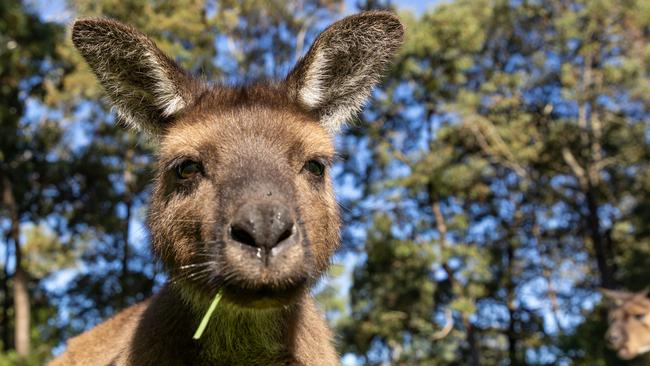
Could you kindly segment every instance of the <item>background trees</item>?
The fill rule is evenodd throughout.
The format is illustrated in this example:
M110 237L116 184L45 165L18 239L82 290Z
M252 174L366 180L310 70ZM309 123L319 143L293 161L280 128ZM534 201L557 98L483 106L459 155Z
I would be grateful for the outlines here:
M606 349L603 339L606 312L597 287L640 289L650 283L650 188L648 131L650 50L650 6L647 1L546 1L456 0L413 15L405 2L269 1L168 1L72 1L65 5L71 15L106 15L131 23L153 36L161 47L190 70L232 83L262 77L282 77L320 29L350 10L393 6L400 10L408 29L406 43L391 73L361 118L338 139L342 158L334 171L347 227L333 280L317 290L332 322L339 330L344 361L351 364L438 365L509 365L530 364L625 365ZM101 90L70 45L64 25L47 21L50 10L11 0L0 5L0 122L2 209L2 353L0 363L40 363L68 337L96 324L99 320L149 295L165 279L149 254L143 220L153 147L116 127L114 117L100 101ZM627 364L647 364L646 359Z
M641 2L559 2L455 1L409 21L410 34L398 65L361 125L349 136L349 152L366 145L372 158L348 163L358 184L372 188L362 200L373 207L358 216L369 221L363 240L367 261L356 269L351 296L352 313L348 342L352 351L365 355L366 362L454 364L556 364L560 363L623 364L606 351L602 339L604 313L600 307L584 319L598 299L596 287L644 287L648 278L631 280L629 274L642 268L630 262L629 252L642 262L647 260L647 244L638 241L644 225L628 221L641 213L647 146L647 56L647 21L637 16L647 5ZM436 343L430 340L431 326L440 325L444 309L452 309L456 325L450 336ZM387 214L366 215L387 208ZM429 284L414 281L428 276ZM358 322L371 324L367 332ZM593 336L587 343L575 340Z
M65 194L65 188L61 186L61 166L53 157L67 153L59 144L63 130L56 122L46 116L42 118L27 120L29 102L42 96L48 82L47 67L57 63L54 51L56 44L62 37L61 26L42 22L19 2L9 1L0 5L0 115L0 186L2 190L2 202L1 233L3 241L2 316L2 350L13 350L23 359L39 352L31 344L31 325L33 320L45 320L43 312L32 312L30 304L41 301L46 309L48 303L34 287L34 276L39 275L38 271L30 271L38 260L55 271L61 262L54 259L66 253L46 253L48 248L53 249L59 246L58 239L44 240L40 227L33 227L30 235L23 235L24 222L38 223L53 215L63 214L65 210L61 205L61 196ZM28 247L37 250L43 250L42 255L25 252Z

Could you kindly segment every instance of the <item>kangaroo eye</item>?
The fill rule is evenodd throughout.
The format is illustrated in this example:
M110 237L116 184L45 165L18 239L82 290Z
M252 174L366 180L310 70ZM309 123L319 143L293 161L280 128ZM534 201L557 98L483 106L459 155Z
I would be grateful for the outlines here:
M324 164L316 160L310 160L305 163L304 168L304 169L308 171L312 174L319 177L322 177L324 173L325 169L325 168Z
M179 179L189 179L195 176L201 172L201 167L200 163L188 160L180 164L177 168L176 172Z
M639 321L643 321L643 318L644 320L646 314L638 314L634 315L634 318Z

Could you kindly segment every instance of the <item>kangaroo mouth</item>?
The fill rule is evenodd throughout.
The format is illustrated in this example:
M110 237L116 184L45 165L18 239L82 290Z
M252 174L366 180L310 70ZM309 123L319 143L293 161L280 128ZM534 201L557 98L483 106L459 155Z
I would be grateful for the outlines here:
M307 291L307 278L303 277L288 284L276 286L270 285L263 285L255 287L244 286L230 283L226 284L222 287L223 299L240 307L260 309L273 308L285 306L289 305L295 302L301 295Z
M219 274L222 280L223 299L240 307L253 308L268 308L286 306L296 301L298 297L308 289L313 277L311 270L313 265L310 247L303 232L300 227L294 227L287 239L270 248L256 246L234 240L224 239L220 254L222 265L219 269ZM231 230L227 235L233 235Z
M619 348L617 352L618 356L622 359L625 360L629 360L635 357L634 356L631 352L630 352L626 346L622 346L624 347Z
M617 353L619 357L620 358L624 360L630 360L635 358L640 355L641 355L650 351L650 346L640 347L635 347L636 349L633 348L626 345L624 345L619 348L618 349Z
M624 360L631 360L643 352L634 352L629 346L625 345L624 345L620 347L619 347L617 351L618 357Z

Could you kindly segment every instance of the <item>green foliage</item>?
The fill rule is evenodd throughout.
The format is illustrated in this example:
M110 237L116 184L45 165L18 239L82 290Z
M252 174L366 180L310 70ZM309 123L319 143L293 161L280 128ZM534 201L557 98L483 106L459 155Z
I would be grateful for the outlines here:
M351 322L342 327L349 339L343 349L357 354L368 364L560 364L619 364L604 345L605 312L586 307L598 299L594 288L600 286L640 288L648 283L647 205L646 200L648 102L648 18L640 15L647 2L588 1L492 2L461 0L438 6L419 17L404 15L408 31L405 47L392 74L361 124L344 138L345 155L354 156L359 146L366 146L375 163L372 169L352 158L345 170L369 195L354 204L371 208L354 213L353 219L371 217L360 245L368 257L354 275ZM436 326L446 308L454 311L454 329L445 339L420 344L422 330L405 321L416 316ZM387 294L397 296L408 290L409 312L403 312ZM400 252L413 243L433 254L425 260L414 252ZM422 269L416 276L394 269L414 267ZM388 207L388 215L378 218L374 213L377 207ZM443 356L437 351L446 344L452 345ZM377 243L390 247L391 251L378 251Z

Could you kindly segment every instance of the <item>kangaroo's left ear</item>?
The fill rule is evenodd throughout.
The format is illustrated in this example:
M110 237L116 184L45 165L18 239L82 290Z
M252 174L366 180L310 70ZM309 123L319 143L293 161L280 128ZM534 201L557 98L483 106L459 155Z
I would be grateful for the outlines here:
M309 111L315 113L324 127L330 131L336 132L358 112L369 97L372 88L377 83L397 52L403 41L404 29L397 15L386 11L373 11L351 16L335 23L320 34L308 52L297 64L286 79L292 97L301 105Z

